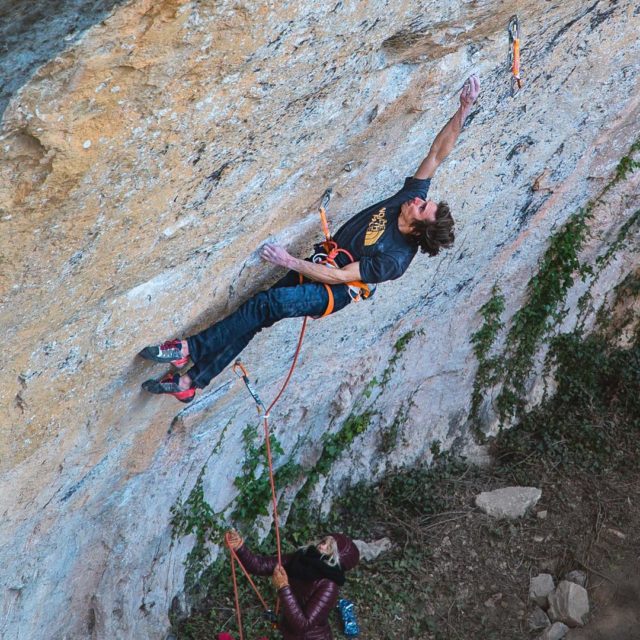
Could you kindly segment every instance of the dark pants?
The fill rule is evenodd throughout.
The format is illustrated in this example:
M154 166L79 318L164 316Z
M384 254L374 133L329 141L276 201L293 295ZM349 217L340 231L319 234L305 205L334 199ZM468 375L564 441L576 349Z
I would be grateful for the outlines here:
M187 339L190 356L195 365L188 372L196 387L203 388L229 364L247 345L258 332L284 318L308 316L321 316L326 309L328 302L328 294L324 285L312 282L299 283L299 275L295 272L290 272L268 290L258 293L238 308L235 312L201 332ZM344 308L351 300L347 285L331 285L334 298L334 312Z

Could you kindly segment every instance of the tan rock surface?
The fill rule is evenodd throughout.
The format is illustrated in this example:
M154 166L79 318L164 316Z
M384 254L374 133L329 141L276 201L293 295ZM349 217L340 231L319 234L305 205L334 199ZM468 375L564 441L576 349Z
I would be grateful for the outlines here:
M386 465L429 459L430 442L468 438L466 422L476 364L468 338L481 322L477 312L498 280L507 296L508 316L517 309L550 233L610 181L616 164L639 134L638 13L632 2L538 4L413 2L255 3L132 0L40 68L10 101L2 120L0 178L0 319L6 348L0 387L2 638L162 637L172 598L181 591L188 539L170 546L169 510L184 486L191 487L215 445L220 445L206 475L207 499L219 510L234 498L233 480L241 460L241 429L256 413L230 372L223 373L195 405L182 410L173 400L149 397L138 390L141 381L160 370L133 357L146 344L192 332L224 314L280 274L257 259L256 247L270 237L304 255L320 234L315 211L324 188L332 186L336 194L330 210L334 228L360 208L394 190L415 169L435 135L455 109L458 91L468 73L476 71L484 83L480 103L451 157L435 178L430 196L449 200L458 220L456 248L433 260L420 255L402 280L381 286L375 300L311 325L295 380L275 418L279 441L290 451L301 434L308 439L298 455L314 458L321 433L338 429L371 379L385 371L396 340L410 330L422 330L399 359L386 387L376 390L376 416L352 456L337 465L325 487L329 494L347 477L353 481L382 473ZM286 321L259 336L244 355L266 399L272 396L289 365L299 322ZM610 192L596 211L590 254L601 254L639 203L636 173ZM522 10L524 91L509 99L505 25L515 9ZM607 265L594 290L594 310L636 261L632 241ZM381 430L388 429L398 414L404 417L396 447L384 458L376 451ZM571 297L574 307L582 291L580 284ZM575 307L564 323L575 322Z

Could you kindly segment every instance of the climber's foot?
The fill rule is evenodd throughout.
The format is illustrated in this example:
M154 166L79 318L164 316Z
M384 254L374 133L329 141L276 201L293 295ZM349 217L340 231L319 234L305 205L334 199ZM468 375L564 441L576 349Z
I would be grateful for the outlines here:
M164 363L170 363L178 369L188 363L189 357L188 352L185 356L185 351L189 350L184 348L183 341L179 340L169 340L160 345L147 346L139 352L140 356L146 359Z
M180 384L181 379L178 373L169 373L159 380L151 379L146 381L142 384L142 388L147 391L154 394L167 394L172 395L180 401L184 403L189 403L194 399L196 391L195 387L191 386L185 389Z

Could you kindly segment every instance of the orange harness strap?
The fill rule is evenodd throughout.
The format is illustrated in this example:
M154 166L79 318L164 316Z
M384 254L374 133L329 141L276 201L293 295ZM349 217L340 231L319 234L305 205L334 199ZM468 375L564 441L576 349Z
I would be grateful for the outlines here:
M354 259L350 252L345 249L340 248L337 244L331 237L324 207L320 207L319 213L321 220L321 225L325 236L325 240L322 244L326 254L318 260L314 262L336 268L339 268L335 261L337 257L340 253L344 254L348 259L350 263L354 262ZM353 300L357 301L368 298L371 294L369 286L365 283L361 281L352 281L344 284L349 288ZM335 305L334 297L330 285L323 283L327 291L328 297L328 304L320 319L332 313ZM300 283L303 283L303 278L300 274Z
M333 292L330 286L326 283L322 283L325 288L327 292L328 297L328 301L327 306L322 314L319 318L322 318L332 313L334 309L335 303ZM304 280L303 274L298 274L300 284L303 284ZM305 316L305 323L307 319L307 316Z
M320 317L321 318L329 315L333 312L334 308L334 298L332 290L329 285L325 284L326 289L328 294L328 303L326 309Z

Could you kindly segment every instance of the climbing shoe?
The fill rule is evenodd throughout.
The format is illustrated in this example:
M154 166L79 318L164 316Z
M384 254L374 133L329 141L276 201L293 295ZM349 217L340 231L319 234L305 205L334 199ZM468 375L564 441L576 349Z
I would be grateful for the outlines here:
M170 363L177 368L180 368L188 362L189 356L183 357L181 351L181 340L169 340L160 345L148 346L138 353L140 356L146 359L164 363Z
M146 381L142 384L142 388L150 393L159 394L169 394L174 396L180 401L184 403L189 403L194 399L196 391L195 386L185 390L180 389L179 384L180 375L176 373L169 373L159 380L151 379Z

